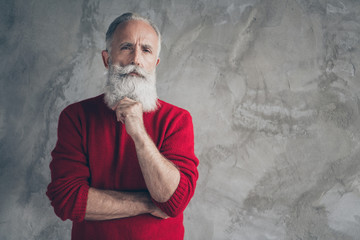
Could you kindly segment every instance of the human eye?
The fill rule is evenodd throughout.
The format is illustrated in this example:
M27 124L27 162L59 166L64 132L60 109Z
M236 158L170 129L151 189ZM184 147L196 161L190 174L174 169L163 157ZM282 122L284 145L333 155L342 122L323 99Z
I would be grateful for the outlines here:
M150 53L151 55L152 51L152 48L147 46L144 46L143 48L143 52L148 53Z

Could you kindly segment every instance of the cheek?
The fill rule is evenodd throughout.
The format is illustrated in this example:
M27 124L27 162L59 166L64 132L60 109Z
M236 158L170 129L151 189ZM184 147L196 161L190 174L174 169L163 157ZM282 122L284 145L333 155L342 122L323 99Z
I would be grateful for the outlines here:
M154 70L156 68L157 64L156 65L156 60L152 59L150 60L152 61L148 61L146 65L146 68L148 68L148 70Z
M157 66L157 57L153 57L153 56L150 58L148 58L147 64L153 68Z
M122 65L126 65L128 64L127 61L127 57L123 55L117 54L115 55L114 55L111 57L112 61L112 63L118 63Z

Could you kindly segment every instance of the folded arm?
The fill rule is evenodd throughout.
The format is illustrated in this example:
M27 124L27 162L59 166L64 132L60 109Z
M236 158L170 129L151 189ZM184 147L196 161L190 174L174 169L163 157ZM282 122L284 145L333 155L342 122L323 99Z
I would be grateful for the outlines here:
M149 213L156 217L163 218L167 218L168 216L162 212L159 208L155 206L147 192L124 192L105 190L101 190L94 188L90 188L88 194L86 213L85 216L85 220L108 220L136 216L141 214L145 214Z

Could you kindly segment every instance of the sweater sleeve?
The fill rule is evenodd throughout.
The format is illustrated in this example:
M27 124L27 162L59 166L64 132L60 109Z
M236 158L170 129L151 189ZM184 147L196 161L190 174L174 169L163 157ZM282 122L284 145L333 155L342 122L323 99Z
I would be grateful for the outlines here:
M186 111L179 116L178 116L170 123L166 132L166 137L160 149L161 154L176 165L180 172L180 181L178 186L174 193L168 201L163 203L157 201L153 199L152 200L161 210L171 217L175 217L183 212L191 199L194 193L198 176L197 166L200 163L194 153L194 137L192 120L190 114Z
M58 139L55 147L52 153L52 160L50 164L51 176L51 182L48 186L47 195L50 200L56 214L58 216L63 220L69 219L76 222L80 222L84 219L85 215L88 191L89 187L89 178L90 174L84 148L82 142L83 137L82 134L82 125L79 114L74 105L65 109L60 115L58 129Z

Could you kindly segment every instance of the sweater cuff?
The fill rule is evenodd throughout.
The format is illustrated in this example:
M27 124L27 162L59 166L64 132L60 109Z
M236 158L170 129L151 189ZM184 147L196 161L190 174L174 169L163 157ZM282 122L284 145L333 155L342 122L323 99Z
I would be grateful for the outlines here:
M172 195L168 201L162 203L157 201L152 198L152 200L156 206L160 208L166 214L171 217L175 217L182 212L185 208L188 202L184 200L188 199L188 195L187 197L188 192L188 188L187 179L184 174L180 171L180 181L178 186L176 190L173 195Z
M84 220L86 211L87 202L89 187L88 185L85 185L81 186L78 193L77 200L74 205L73 212L73 221L76 222L80 222Z

